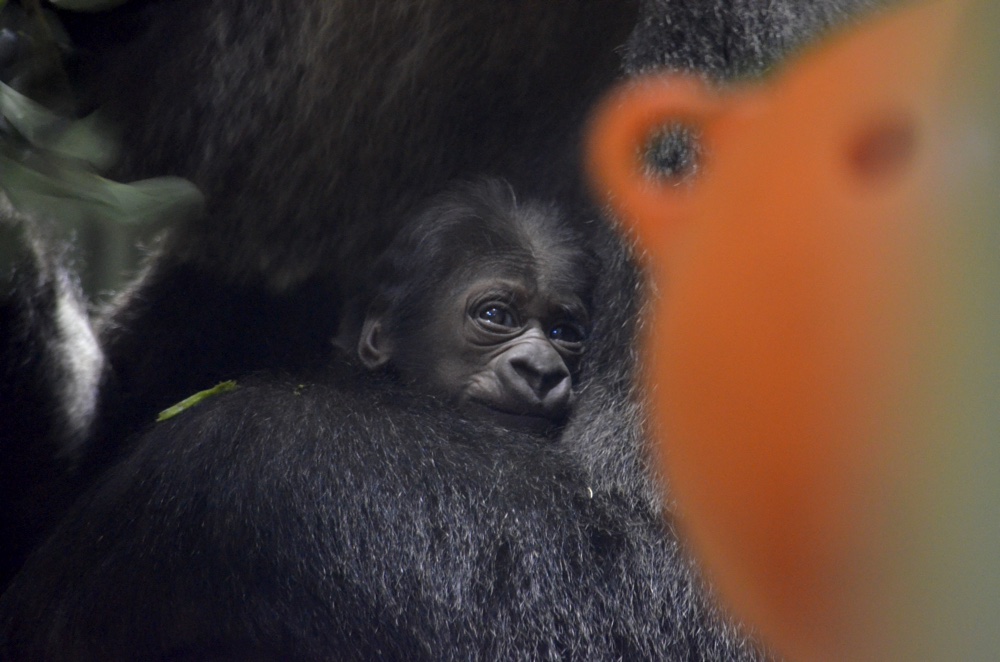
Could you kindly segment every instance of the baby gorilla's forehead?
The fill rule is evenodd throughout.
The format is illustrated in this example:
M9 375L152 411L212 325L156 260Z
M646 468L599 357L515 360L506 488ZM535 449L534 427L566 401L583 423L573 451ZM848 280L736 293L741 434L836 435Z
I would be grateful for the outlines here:
M583 300L589 300L594 278L594 271L588 268L588 263L584 260L580 250L566 247L559 247L550 250L544 259L536 260L534 278L539 288L555 294L566 295L573 295Z
M450 299L457 302L492 295L522 306L532 306L539 314L572 312L581 317L585 317L590 277L571 250L557 250L542 257L523 251L514 251L484 255L464 265L452 274L446 287Z

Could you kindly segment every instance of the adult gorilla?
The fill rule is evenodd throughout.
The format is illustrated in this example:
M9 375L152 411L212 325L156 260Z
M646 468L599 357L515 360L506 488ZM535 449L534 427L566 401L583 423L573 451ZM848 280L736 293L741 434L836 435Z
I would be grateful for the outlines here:
M641 281L622 241L589 208L577 177L577 145L586 109L618 77L617 47L624 43L627 70L673 65L721 78L758 73L803 39L864 3L860 0L748 0L616 2L467 2L432 0L385 5L358 0L134 1L109 14L65 16L67 28L85 54L79 73L83 87L122 126L125 149L119 179L172 174L192 179L208 196L208 213L173 230L144 274L98 323L102 370L97 408L74 412L76 425L41 431L36 443L0 436L13 458L86 438L46 514L56 524L0 600L0 657L16 659L276 658L322 659L503 657L743 659L759 654L712 610L669 527L644 457L640 400L633 391L633 335ZM519 194L555 202L580 219L603 263L578 401L557 445L474 420L376 378L347 388L335 376L315 375L359 277L412 207L454 180L482 173L506 178ZM67 288L60 268L41 258L10 291L7 348L29 339L48 351L46 368L4 365L5 381L30 383L43 411L59 410L63 383L78 369L63 353ZM233 377L244 385L152 427L156 412L194 392ZM291 376L243 379L250 372Z

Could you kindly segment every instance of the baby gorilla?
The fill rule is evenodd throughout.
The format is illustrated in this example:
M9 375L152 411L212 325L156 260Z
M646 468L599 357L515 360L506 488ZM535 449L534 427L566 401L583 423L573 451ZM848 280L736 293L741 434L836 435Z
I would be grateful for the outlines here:
M443 396L473 415L485 415L505 426L540 432L557 430L571 412L579 366L588 334L591 289L599 265L580 237L552 206L517 201L508 184L495 180L486 180L461 186L437 198L402 230L375 267L373 285L357 346L358 358L370 369L390 368L410 385Z

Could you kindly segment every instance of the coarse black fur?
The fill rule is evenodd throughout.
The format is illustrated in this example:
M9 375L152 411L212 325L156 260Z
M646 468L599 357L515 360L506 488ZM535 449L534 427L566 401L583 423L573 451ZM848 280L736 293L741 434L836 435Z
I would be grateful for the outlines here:
M65 16L69 33L84 51L79 72L90 105L106 107L123 132L124 156L118 178L176 174L193 180L208 196L207 214L173 229L142 275L96 322L102 364L95 415L74 420L90 433L78 455L75 434L60 428L28 430L20 440L5 434L0 479L61 470L17 457L78 457L64 478L67 496L42 507L48 519L69 508L0 599L0 659L318 659L415 658L756 659L762 654L713 607L670 527L647 456L641 394L637 393L635 335L643 283L625 242L590 208L579 181L577 148L587 108L619 75L622 56L628 73L668 65L722 79L763 72L789 50L871 2L863 0L657 0L609 2L476 2L429 0L383 4L357 0L135 0L109 14ZM473 421L430 399L401 392L378 380L350 386L317 370L329 357L329 337L376 256L415 206L454 180L484 173L506 178L520 196L556 201L588 236L603 265L595 290L591 340L577 405L556 446L531 444L515 432ZM39 406L58 409L66 374L39 367L58 364L55 299L76 300L60 266L42 253L20 277L39 286L4 290L4 304L22 310L4 330L3 397L18 398L19 382L41 387ZM156 411L230 377L244 385L155 426ZM41 348L37 362L19 358L18 341ZM16 545L35 546L37 529ZM8 503L25 503L21 490Z
M123 463L112 468L63 521L48 545L75 552L60 560L37 554L7 594L23 597L7 627L6 653L28 651L49 659L128 660L208 652L237 659L249 653L264 659L651 659L720 660L750 653L749 643L718 621L706 601L691 589L688 563L661 517L612 493L593 492L565 445L538 445L533 438L460 418L439 403L375 380L365 388L268 380L210 400L152 429Z

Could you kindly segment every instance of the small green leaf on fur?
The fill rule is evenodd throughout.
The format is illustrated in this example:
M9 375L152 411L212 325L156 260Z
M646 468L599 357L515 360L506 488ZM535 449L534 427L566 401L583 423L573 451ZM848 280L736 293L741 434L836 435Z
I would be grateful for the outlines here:
M155 422L161 422L167 420L196 405L210 397L235 390L237 387L237 382L233 380L229 380L218 384L212 388L198 392L174 405L160 412Z

